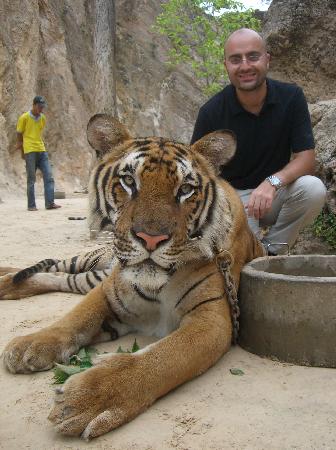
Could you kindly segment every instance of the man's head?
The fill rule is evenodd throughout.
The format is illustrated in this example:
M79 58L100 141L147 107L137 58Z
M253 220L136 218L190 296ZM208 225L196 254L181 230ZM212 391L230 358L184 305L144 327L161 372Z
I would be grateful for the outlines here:
M266 52L266 46L265 42L259 34L252 29L242 28L232 33L227 40L225 44L225 59L224 63L230 80L236 89L244 91L253 91L258 89L265 82L266 76L269 66L270 55Z
M32 110L33 114L40 114L47 105L47 103L44 97L39 95L38 95L34 97L33 102L33 108Z

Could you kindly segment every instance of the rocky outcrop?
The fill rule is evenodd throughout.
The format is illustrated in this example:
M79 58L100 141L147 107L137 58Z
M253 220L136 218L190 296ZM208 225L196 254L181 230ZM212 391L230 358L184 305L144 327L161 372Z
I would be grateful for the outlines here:
M166 39L155 34L151 30L155 17L160 11L160 2L152 0L58 0L2 0L0 7L0 195L14 190L23 192L26 182L24 164L15 148L15 129L18 116L30 108L35 93L45 95L48 101L48 124L44 137L52 162L57 188L68 192L85 186L94 155L86 140L86 125L90 116L97 112L117 113L135 135L163 135L185 141L189 141L198 107L204 99L198 86L185 69L171 70L164 63L168 43Z
M271 65L271 73L276 79L295 82L302 86L307 96L309 102L336 98L336 71L333 63L336 59L336 50L334 40L336 29L336 0L273 0L265 17L262 32L267 41L268 47L272 56Z
M116 51L117 74L117 106L120 118L127 124L130 130L138 135L158 135L165 136L185 142L189 142L199 106L205 99L193 77L187 67L180 65L177 70L169 69L165 63L167 60L168 40L154 33L152 29L155 17L161 12L160 2L153 0L118 0L116 4L117 29Z
M1 91L0 114L0 162L0 190L18 190L25 185L24 165L15 147L15 127L18 116L30 108L32 99L36 93L45 95L48 101L48 125L45 135L45 141L51 157L57 188L79 187L87 177L93 154L86 140L85 131L88 118L98 110L113 111L115 106L113 100L114 68L113 39L110 22L112 13L111 2L107 0L86 1L76 0L60 0L56 2L48 0L5 0L1 2L0 25L0 75Z
M317 173L324 182L328 189L327 198L327 203L329 210L336 214L336 130L335 126L336 122L336 99L332 100L319 102L310 106L311 117L316 143L316 152L318 163Z

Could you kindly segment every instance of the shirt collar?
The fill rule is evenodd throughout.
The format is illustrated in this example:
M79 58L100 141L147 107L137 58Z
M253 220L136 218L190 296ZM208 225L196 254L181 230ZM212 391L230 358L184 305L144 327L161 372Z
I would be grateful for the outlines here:
M241 113L246 113L246 110L242 106L238 100L237 96L236 91L233 85L229 85L229 102L231 110L233 115L237 115ZM267 88L267 92L265 101L262 109L264 109L271 105L278 103L279 101L274 85L273 80L266 78Z
M29 114L32 119L36 121L38 121L42 116L42 114L40 114L37 116L34 115L31 110L29 110Z

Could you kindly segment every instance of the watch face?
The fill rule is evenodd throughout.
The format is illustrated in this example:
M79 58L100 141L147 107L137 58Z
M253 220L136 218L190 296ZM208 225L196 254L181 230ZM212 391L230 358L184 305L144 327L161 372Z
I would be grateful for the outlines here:
M270 183L273 186L277 189L279 189L280 188L282 184L280 179L276 176L272 175L272 176L267 177L267 179Z

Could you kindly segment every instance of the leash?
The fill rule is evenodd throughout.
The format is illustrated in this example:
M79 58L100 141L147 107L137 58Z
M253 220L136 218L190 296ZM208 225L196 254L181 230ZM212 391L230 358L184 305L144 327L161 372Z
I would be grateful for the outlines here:
M225 250L221 250L216 256L216 264L224 278L225 283L225 291L230 308L231 318L233 328L232 335L232 343L235 344L237 343L239 331L239 320L240 311L238 301L237 292L233 278L230 270L233 264L233 257L229 251Z

